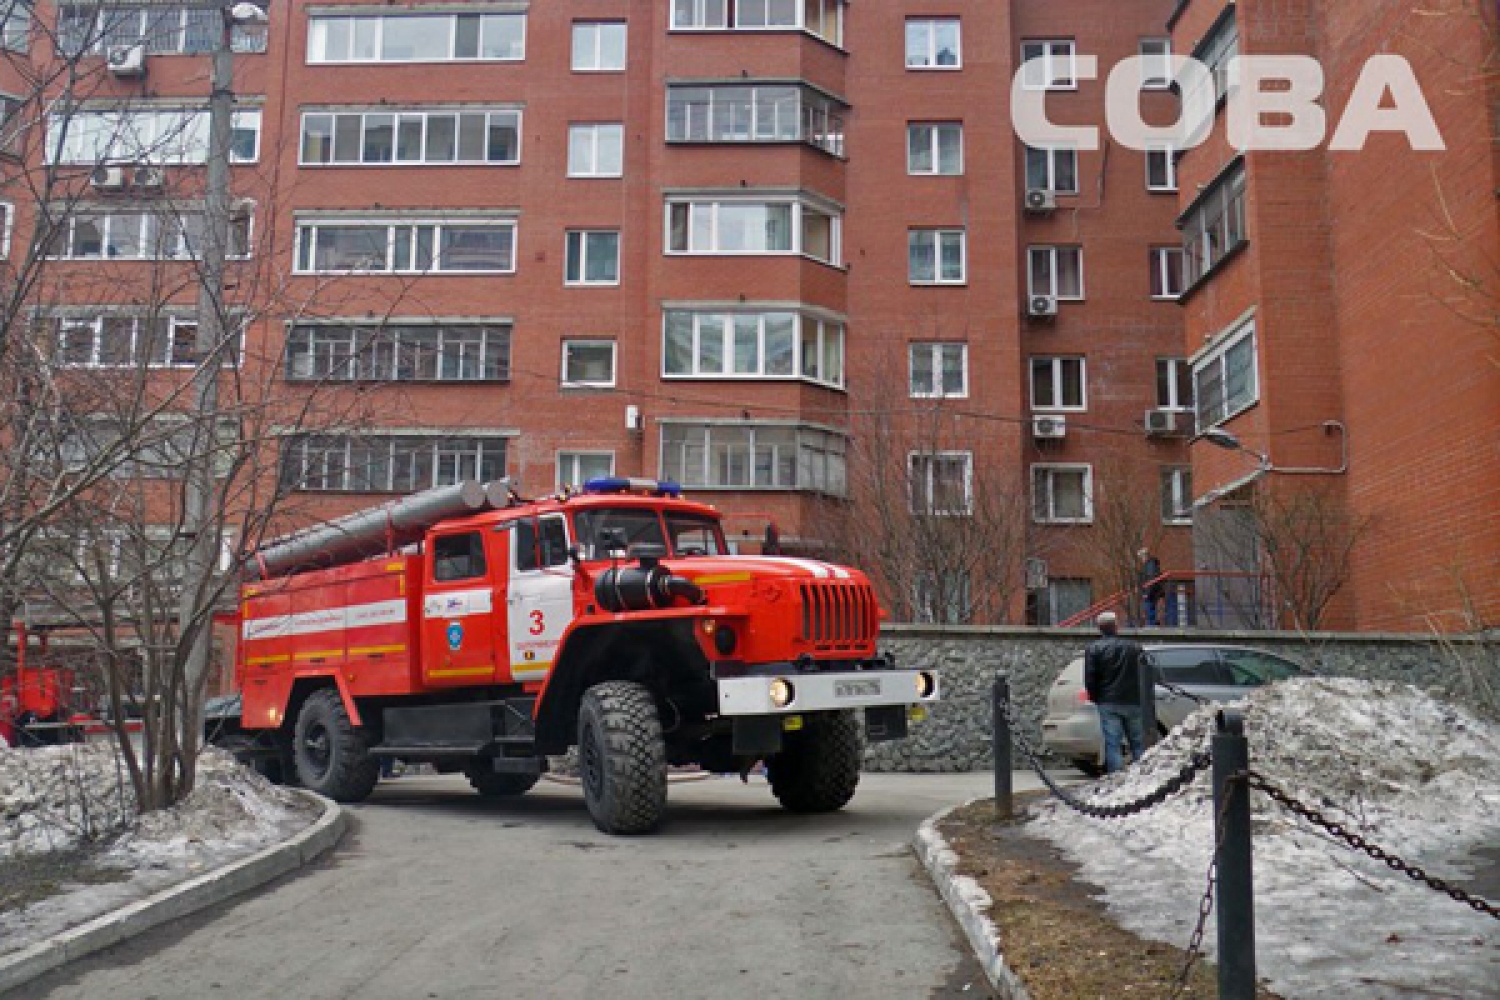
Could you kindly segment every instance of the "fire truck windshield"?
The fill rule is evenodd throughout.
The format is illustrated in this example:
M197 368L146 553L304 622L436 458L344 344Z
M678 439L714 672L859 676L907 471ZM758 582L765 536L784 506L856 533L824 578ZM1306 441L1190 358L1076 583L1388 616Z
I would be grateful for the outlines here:
M583 558L587 560L601 560L609 558L608 547L601 542L602 532L623 532L627 552L637 545L661 546L672 556L722 554L725 550L718 523L710 518L687 514L668 514L665 534L659 512L638 507L622 508L596 507L574 514L576 535L584 550Z

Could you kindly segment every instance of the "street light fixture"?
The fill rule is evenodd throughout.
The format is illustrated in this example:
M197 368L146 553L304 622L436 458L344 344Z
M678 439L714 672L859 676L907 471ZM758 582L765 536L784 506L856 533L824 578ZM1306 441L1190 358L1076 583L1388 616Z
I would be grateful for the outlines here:
M1222 449L1233 451L1241 451L1255 458L1263 472L1273 471L1272 461L1269 456L1249 448L1235 435L1219 427L1215 427L1203 432L1201 438Z

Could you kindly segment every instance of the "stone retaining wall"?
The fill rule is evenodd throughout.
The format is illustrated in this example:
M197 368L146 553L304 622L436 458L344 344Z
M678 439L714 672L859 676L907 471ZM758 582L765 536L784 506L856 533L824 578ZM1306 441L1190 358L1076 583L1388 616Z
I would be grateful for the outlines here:
M1047 629L977 629L889 626L882 631L881 650L893 653L902 668L935 668L941 675L943 702L903 740L871 745L866 758L867 770L932 772L982 770L991 768L991 688L997 670L1009 674L1012 697L1026 737L1039 748L1047 690L1062 668L1097 635L1091 631ZM1156 630L1131 634L1145 642L1238 644L1253 646L1289 657L1322 674L1408 682L1441 697L1474 708L1484 701L1493 712L1495 692L1500 691L1500 635L1486 639L1462 638L1442 646L1429 636L1358 634L1318 634L1307 636L1285 633Z

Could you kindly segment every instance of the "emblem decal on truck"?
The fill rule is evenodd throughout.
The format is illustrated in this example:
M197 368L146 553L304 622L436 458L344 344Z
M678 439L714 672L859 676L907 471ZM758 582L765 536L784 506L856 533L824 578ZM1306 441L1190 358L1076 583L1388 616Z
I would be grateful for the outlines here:
M461 648L463 640L463 627L461 623L453 622L447 626L446 634L447 640L450 650L457 651Z

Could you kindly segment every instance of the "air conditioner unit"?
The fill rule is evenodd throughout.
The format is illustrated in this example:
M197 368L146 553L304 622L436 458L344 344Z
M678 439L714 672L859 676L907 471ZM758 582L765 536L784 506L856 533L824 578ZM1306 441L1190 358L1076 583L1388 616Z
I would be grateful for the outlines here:
M1033 295L1029 297L1028 308L1028 314L1034 318L1052 318L1058 315L1058 303L1055 297L1047 295Z
M1056 196L1053 191L1046 189L1028 189L1025 194L1024 205L1027 212L1035 214L1049 214L1055 211L1057 207Z
M126 190L128 179L126 169L118 166L99 166L94 169L90 177L91 186L98 191L117 192Z
M1059 440L1066 437L1066 418L1058 415L1035 415L1032 419L1032 437L1038 440Z
M1176 436L1184 432L1187 419L1187 415L1178 411L1167 409L1150 409L1145 412L1144 419L1145 430L1148 436Z
M138 166L132 171L131 180L132 187L142 191L160 191L164 189L166 181L165 171L161 168L152 166Z
M115 76L124 77L143 77L146 72L146 52L143 44L115 45L108 49L106 59L108 71Z

